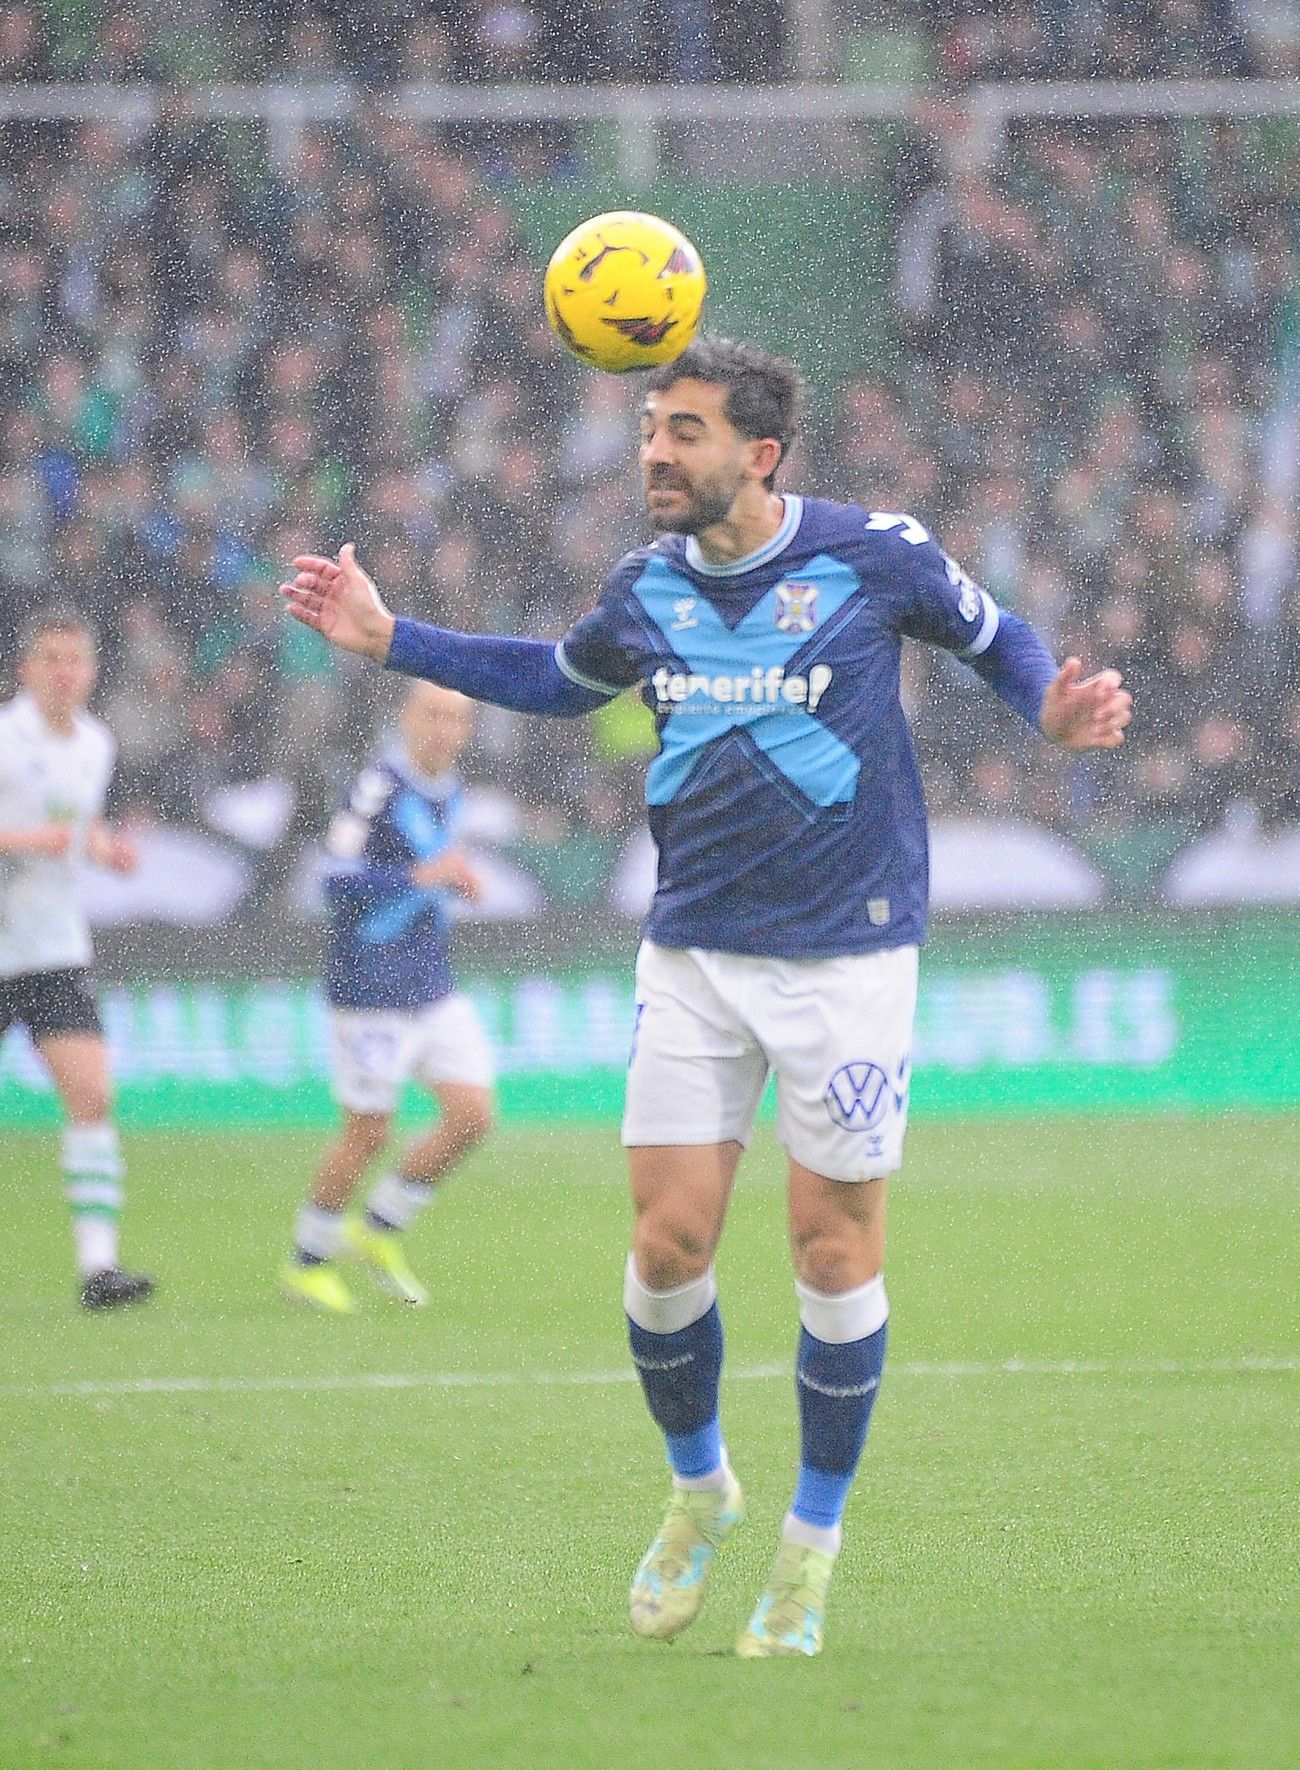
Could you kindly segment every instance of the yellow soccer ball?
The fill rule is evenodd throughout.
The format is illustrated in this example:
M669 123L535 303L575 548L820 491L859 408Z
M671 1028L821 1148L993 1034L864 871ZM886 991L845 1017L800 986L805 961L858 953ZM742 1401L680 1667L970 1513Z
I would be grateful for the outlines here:
M601 370L618 374L671 361L687 347L698 328L708 283L699 253L680 231L656 216L636 212L612 212L588 219L563 239L549 261L543 284L548 321L563 344L581 361Z

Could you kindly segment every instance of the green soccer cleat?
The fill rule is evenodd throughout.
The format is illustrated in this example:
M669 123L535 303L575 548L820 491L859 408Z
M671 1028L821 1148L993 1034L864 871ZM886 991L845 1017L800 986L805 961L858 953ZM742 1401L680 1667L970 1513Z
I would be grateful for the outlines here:
M744 1516L742 1491L734 1476L728 1472L728 1486L721 1491L675 1489L661 1527L635 1574L630 1591L630 1619L633 1632L647 1639L672 1639L692 1623L702 1607L716 1553Z
M344 1226L344 1238L346 1247L362 1261L378 1284L393 1297L413 1306L424 1306L428 1301L428 1292L414 1274L404 1255L397 1232L376 1230L362 1220L353 1218L347 1220Z
M736 1643L736 1654L743 1659L800 1655L813 1657L822 1650L826 1598L835 1559L826 1553L794 1543L782 1541L764 1591L747 1626Z
M329 1262L311 1265L289 1262L281 1269L280 1284L285 1293L295 1301L307 1303L322 1310L340 1314L354 1312L355 1306L353 1296L333 1266Z

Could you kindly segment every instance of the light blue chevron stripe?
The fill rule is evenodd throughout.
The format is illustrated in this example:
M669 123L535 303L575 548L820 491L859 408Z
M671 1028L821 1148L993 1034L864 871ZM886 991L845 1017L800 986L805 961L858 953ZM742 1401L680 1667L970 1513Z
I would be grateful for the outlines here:
M413 791L405 790L398 795L392 806L393 821L419 860L434 858L450 844L450 824L438 818L426 800ZM437 891L412 887L373 909L357 923L358 938L372 944L386 944L401 938L437 896Z
M819 631L840 612L859 590L859 579L848 566L826 555L818 555L790 576L793 583L816 585L816 629L784 633L777 624L780 585L774 585L733 629L667 560L652 558L633 589L645 612L690 674L705 677L742 676L753 670L783 669L798 653L814 645ZM708 747L742 729L778 773L818 807L847 803L853 798L860 767L857 757L831 730L803 707L785 702L717 701L697 690L690 707L674 706L663 723L660 752L647 774L647 800L662 805L676 797Z

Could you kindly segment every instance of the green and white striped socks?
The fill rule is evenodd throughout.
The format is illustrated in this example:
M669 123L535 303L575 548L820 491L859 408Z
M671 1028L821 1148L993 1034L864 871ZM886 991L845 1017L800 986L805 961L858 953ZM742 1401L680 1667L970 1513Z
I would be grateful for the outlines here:
M118 1264L118 1227L123 1198L124 1165L116 1129L110 1123L68 1125L63 1132L61 1163L66 1198L70 1209L78 1269L84 1279Z

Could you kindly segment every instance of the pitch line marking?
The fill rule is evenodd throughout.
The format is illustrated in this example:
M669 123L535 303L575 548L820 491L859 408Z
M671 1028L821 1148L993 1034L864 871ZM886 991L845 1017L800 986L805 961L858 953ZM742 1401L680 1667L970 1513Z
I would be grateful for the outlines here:
M296 1393L606 1386L634 1383L638 1379L631 1368L614 1371L367 1373L322 1375L314 1377L173 1377L70 1381L31 1386L3 1385L0 1394L13 1399L70 1398L91 1399L155 1395ZM1286 1374L1300 1372L1300 1358L1258 1357L1204 1361L1012 1360L998 1361L900 1362L886 1368L889 1378L979 1379L994 1376L1117 1376L1121 1377ZM725 1380L742 1382L792 1378L792 1367L784 1363L742 1367L725 1373Z

